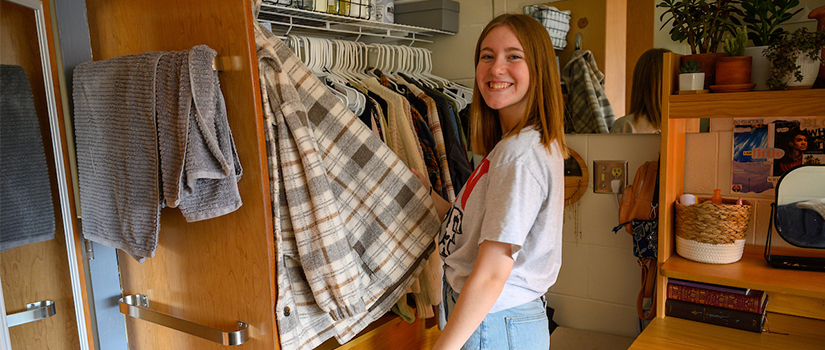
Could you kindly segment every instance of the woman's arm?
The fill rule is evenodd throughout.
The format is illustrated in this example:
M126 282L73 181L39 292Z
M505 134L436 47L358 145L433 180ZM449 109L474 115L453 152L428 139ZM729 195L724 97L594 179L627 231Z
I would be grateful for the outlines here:
M440 221L443 221L445 217L451 206L451 203L444 199L434 191L431 193L431 197L435 206ZM423 175L414 170L415 169L409 168L419 179L423 184L428 183L424 179Z
M453 349L460 349L486 316L498 298L510 274L514 262L511 255L512 251L511 244L487 240L480 244L478 256L473 269L462 289L455 306L450 314L448 323L432 350Z

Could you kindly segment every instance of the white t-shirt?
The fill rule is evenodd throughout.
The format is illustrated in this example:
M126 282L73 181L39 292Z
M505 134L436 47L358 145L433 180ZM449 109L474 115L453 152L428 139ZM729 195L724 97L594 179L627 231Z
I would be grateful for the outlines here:
M556 143L552 145L552 154L548 152L540 142L540 133L530 128L524 128L520 134L501 140L475 170L459 193L445 219L439 237L440 254L445 264L445 275L450 286L459 293L470 274L477 258L480 243L486 240L508 243L512 245L513 268L501 294L489 312L492 313L518 306L535 299L544 294L556 281L561 264L562 233L564 197L563 159Z

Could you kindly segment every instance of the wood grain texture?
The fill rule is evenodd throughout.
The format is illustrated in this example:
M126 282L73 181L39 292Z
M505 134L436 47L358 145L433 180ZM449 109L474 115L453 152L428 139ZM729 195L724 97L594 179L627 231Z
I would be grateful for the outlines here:
M55 239L21 246L0 253L0 271L6 311L10 314L26 310L26 304L44 300L54 300L57 314L46 319L14 327L9 329L12 347L16 349L80 349L65 238L57 181L57 177L67 174L56 174L45 87L34 12L28 8L5 1L0 1L0 63L22 66L26 70L32 90L37 115L39 122L52 190L55 218ZM53 42L48 2L44 4L44 17L50 49ZM59 90L57 82L55 53L51 50L49 54L55 90ZM62 113L59 91L55 91L58 104L58 114Z
M821 349L825 339L821 334L812 333L791 335L778 333L755 333L671 317L654 319L637 338L629 349L634 350L664 349L673 350L705 350L778 349ZM797 317L794 322L798 323L805 321ZM771 320L771 314L767 318Z
M119 252L123 294L141 293L148 296L153 309L170 315L218 329L234 329L237 320L249 323L250 339L236 349L278 349L274 312L274 249L270 200L256 57L252 27L251 2L214 0L202 1L166 0L91 0L86 2L93 60L102 60L119 56L154 51L184 51L202 43L217 51L219 57L231 57L236 65L219 73L221 88L225 98L228 118L244 173L239 185L243 206L235 212L206 221L187 223L177 209L164 209L161 213L159 246L155 256L140 265L127 254ZM131 349L226 349L222 345L133 318L127 318L127 330Z

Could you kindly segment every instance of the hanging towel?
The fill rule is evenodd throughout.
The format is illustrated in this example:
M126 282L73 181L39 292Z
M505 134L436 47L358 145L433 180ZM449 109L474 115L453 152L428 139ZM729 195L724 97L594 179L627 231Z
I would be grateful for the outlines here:
M108 60L82 63L74 69L73 92L75 109L74 118L83 234L86 239L111 247L124 250L140 261L153 256L157 246L157 235L159 228L160 199L157 128L155 118L155 69L163 52L151 52L117 57Z
M226 116L225 106L217 75L211 67L215 51L205 46L197 46L191 50L176 52L157 52L117 57L109 60L83 63L75 69L75 122L78 150L78 168L84 236L90 240L128 252L139 261L153 256L157 247L160 207L178 207L188 222L208 219L235 211L242 205L237 185L242 171Z
M188 74L182 75L190 79L188 94L180 93L189 97L190 103L187 147L182 176L183 192L181 196L180 210L188 222L205 220L233 212L239 208L242 203L237 184L242 174L242 169L228 123L223 97L220 88L217 73L211 68L216 52L208 47L201 45L181 54L188 55ZM182 82L182 86L188 85Z
M609 133L610 128L616 119L604 90L604 74L599 71L592 53L588 50L576 50L562 71L562 77L568 89L568 94L573 117L573 128L576 133Z
M51 186L41 132L35 109L32 91L25 71L21 66L0 65L0 166L0 230L0 252L22 245L52 239L55 234L55 218Z
M428 191L392 151L316 79L287 46L266 29L256 23L255 33L267 137L276 252L278 296L276 314L281 350L313 349L333 336L342 344L389 311L422 270L425 260L433 250L439 225Z

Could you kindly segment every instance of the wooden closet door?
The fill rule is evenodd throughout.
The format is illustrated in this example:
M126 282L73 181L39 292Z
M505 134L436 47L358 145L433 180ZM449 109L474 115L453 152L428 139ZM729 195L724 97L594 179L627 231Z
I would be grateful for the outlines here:
M140 264L127 254L118 251L123 295L142 294L148 296L151 309L179 318L213 328L229 331L237 329L237 321L248 322L250 339L236 349L277 349L274 309L274 290L273 238L268 178L254 38L251 25L253 20L250 2L234 0L86 0L93 60L103 60L123 55L157 51L180 51L204 44L217 51L219 60L227 64L219 74L221 86L226 102L228 119L244 172L239 184L243 205L236 212L205 221L187 223L177 209L164 209L161 213L159 244L155 256ZM227 347L188 334L130 317L125 317L130 349L223 349Z

